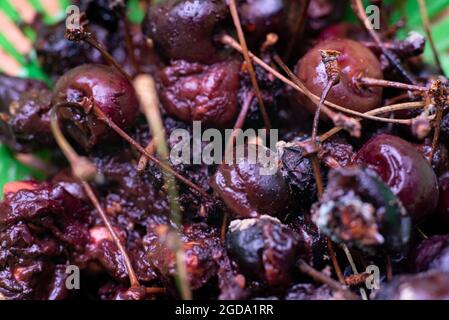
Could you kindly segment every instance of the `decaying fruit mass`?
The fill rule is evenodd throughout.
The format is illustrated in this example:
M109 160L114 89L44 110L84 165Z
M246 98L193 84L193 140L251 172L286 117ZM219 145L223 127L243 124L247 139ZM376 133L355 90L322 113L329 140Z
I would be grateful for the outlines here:
M406 23L391 23L391 8L387 3L381 7L381 30L371 29L360 0L346 1L316 0L179 0L141 1L142 23L131 22L126 13L130 1L88 1L74 1L83 15L79 26L69 26L63 21L49 25L38 14L28 27L35 28L34 51L47 82L0 73L0 141L18 161L39 171L39 177L5 183L0 204L0 299L34 300L89 299L122 300L187 299L324 299L449 299L449 281L449 83L436 59L434 67L422 59L425 46L434 43L428 34L405 33ZM82 290L69 290L65 285L68 264L81 269ZM380 286L366 288L367 266L378 267ZM343 13L352 7L359 22L347 22Z

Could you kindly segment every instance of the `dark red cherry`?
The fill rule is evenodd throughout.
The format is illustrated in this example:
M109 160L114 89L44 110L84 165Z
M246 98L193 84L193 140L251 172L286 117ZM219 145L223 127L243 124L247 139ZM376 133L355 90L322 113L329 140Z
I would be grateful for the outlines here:
M67 72L59 79L54 88L52 102L53 105L60 104L58 111L58 116L64 127L73 139L85 148L90 149L99 142L104 140L111 136L113 131L102 121L98 119L93 110L94 106L99 108L117 125L123 129L128 127L133 124L136 119L138 112L138 101L132 84L121 74L113 68L105 65L88 64L77 67ZM65 105L67 103L74 103L76 104Z
M254 145L245 145L245 154L237 155L231 163L223 163L211 179L211 185L215 192L224 202L235 217L247 218L248 217L256 217L263 214L272 216L285 217L295 206L295 200L289 185L279 170L267 174L263 171L264 165L258 161L254 161L247 156L248 149L256 152L256 150L264 147L257 147Z
M376 171L383 180L389 185L392 190L399 198L416 224L427 219L434 211L437 205L438 199L438 185L437 178L430 164L414 146L401 138L391 135L381 134L369 140L357 153L354 160L355 162L366 166Z
M209 63L217 61L219 54L213 42L213 35L215 30L223 21L228 15L228 9L224 0L166 0L158 3L149 7L143 23L143 31L145 35L153 40L157 46L169 59L183 59L192 62Z
M321 231L337 242L342 242L359 248L370 254L384 250L396 252L402 250L409 240L411 228L411 220L400 201L374 171L360 167L355 166L330 170L328 177L328 183L319 203L315 204L312 209L312 219Z
M171 65L162 70L160 74L161 84L161 100L168 114L185 122L200 121L207 127L216 127L223 128L229 125L232 125L239 112L238 104L239 74L241 63L235 59L210 65L204 65L196 63L191 63L181 60L173 61Z
M226 236L226 248L231 258L236 261L240 271L244 273L248 278L263 280L272 285L284 285L289 283L291 271L299 256L301 240L299 236L278 220L269 216L263 215L258 218L254 218L232 221Z
M328 81L323 62L320 54L320 50L336 50L342 53L338 59L338 63L340 70L340 80L338 84L334 85L327 96L327 100L347 108L361 112L366 112L379 106L382 98L382 89L377 87L375 88L366 88L358 86L356 82L358 77L367 77L379 79L383 78L381 67L377 58L370 50L359 43L348 39L330 39L319 43L314 47L308 51L304 57L300 59L296 66L296 74L308 89L317 96L321 95ZM301 94L298 98L311 110L315 111L315 105Z

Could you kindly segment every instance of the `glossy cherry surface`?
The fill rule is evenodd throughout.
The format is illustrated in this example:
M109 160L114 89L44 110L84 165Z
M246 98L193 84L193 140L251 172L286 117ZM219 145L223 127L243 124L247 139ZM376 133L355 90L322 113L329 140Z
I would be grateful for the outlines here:
M355 162L366 166L376 171L383 180L389 185L392 190L399 198L411 216L414 222L417 223L424 221L431 215L437 206L438 198L438 187L437 178L432 168L429 163L415 147L406 141L396 136L381 134L368 141L357 153L354 160Z
M209 63L217 60L218 56L217 50L213 42L213 35L215 30L219 25L228 15L228 9L224 0L167 0L151 6L149 8L143 23L143 31L145 35L152 39L165 55L171 59L182 59L194 62Z
M314 47L308 51L304 57L300 59L296 66L296 74L298 77L311 92L320 97L327 84L328 81L324 65L320 54L320 50L336 50L342 53L338 59L338 63L340 70L340 80L338 84L334 85L327 96L327 100L347 108L361 112L366 112L380 105L382 97L382 88L364 88L357 85L356 81L358 77L367 77L379 79L383 78L381 67L379 61L371 51L359 43L348 39L330 39L319 43ZM315 110L315 105L308 99L301 95L300 98L311 110Z
M272 174L263 174L261 170L264 166L257 161L250 161L246 155L238 155L235 161L229 164L225 163L221 164L211 180L211 185L215 192L225 203L235 217L255 217L259 215L284 216L295 206L295 201L290 187L279 170ZM256 149L252 144L245 148L252 148Z
M122 128L125 128L133 124L136 119L138 112L138 101L133 86L126 78L113 68L105 65L82 65L65 73L57 82L54 89L52 101L53 105L60 104L58 111L58 116L68 133L81 145L86 148L91 148L99 142L108 138L112 132L103 121L99 120L94 113L93 106L97 107L116 124ZM73 106L74 102L78 106ZM69 105L66 103L73 103Z

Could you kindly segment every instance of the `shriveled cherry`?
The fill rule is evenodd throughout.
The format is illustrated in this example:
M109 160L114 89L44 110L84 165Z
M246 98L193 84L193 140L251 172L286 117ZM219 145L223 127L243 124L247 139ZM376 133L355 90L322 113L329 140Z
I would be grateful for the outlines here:
M113 68L105 65L88 64L77 67L64 74L57 82L54 89L52 101L52 105L59 105L58 110L58 116L64 127L73 139L85 148L89 149L96 145L98 142L103 141L111 136L112 130L102 121L95 115L93 108L97 107L117 125L122 128L126 128L133 124L136 119L138 112L138 101L132 84L121 74Z
M325 66L320 55L320 50L335 50L341 52L338 62L340 73L340 80L337 84L333 86L328 95L327 100L349 109L361 112L366 112L379 106L382 98L382 89L377 87L373 88L361 87L357 85L356 81L358 77L367 77L379 79L383 78L381 67L379 61L371 51L359 43L355 41L347 39L331 39L318 43L314 48L310 49L304 57L300 59L296 66L296 74L308 89L317 96L321 96L328 82L328 78L325 70ZM310 100L301 95L298 97L309 109L314 111L317 107Z
M217 50L213 43L213 35L215 30L228 15L228 9L224 0L167 0L154 5L150 6L143 22L143 31L145 35L152 39L167 57L171 59L183 59L193 62L210 63L216 61L219 55Z
M239 268L249 278L267 281L271 285L284 285L289 283L291 271L300 254L300 247L301 241L300 236L284 225L278 220L269 216L263 215L258 218L254 218L232 221L226 236L226 248L232 259L236 261Z
M377 172L384 182L388 184L392 190L399 198L409 213L415 223L421 222L428 218L434 211L437 205L439 192L437 178L430 164L414 146L406 141L396 136L381 134L369 140L357 153L354 160L355 162L366 166Z
M189 123L193 121L201 121L204 126L209 127L217 127L222 128L233 123L238 114L238 99L237 92L239 88L239 73L241 63L235 59L210 65L204 65L197 63L190 63L183 60L173 61L171 65L162 70L160 74L161 84L161 100L165 108L170 115L183 121Z
M295 200L290 187L278 169L266 175L263 171L265 165L260 161L249 156L248 150L255 151L266 148L260 146L246 145L244 151L244 155L237 151L234 161L226 162L219 166L218 170L211 179L211 185L215 192L224 202L235 217L247 218L248 217L256 217L260 215L284 216L295 207Z

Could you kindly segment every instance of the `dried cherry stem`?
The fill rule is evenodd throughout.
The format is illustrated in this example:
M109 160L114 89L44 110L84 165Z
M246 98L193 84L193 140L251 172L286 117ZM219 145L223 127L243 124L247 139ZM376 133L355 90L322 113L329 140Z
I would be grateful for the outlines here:
M299 17L294 27L293 33L290 41L288 45L286 50L286 54L284 56L284 60L288 62L291 56L291 55L297 44L297 42L302 36L307 19L307 15L311 0L304 0L301 4L300 8Z
M237 33L242 50L242 51L250 77L255 93L259 103L260 110L266 129L269 130L272 128L271 124L264 102L257 80L253 64L249 55L249 52L246 41L240 21L235 0L228 0L228 5L230 9L231 14Z
M137 166L137 171L139 172L143 172L146 168L148 164L149 160L145 155L141 155L141 156L139 159ZM153 139L151 139L145 148L146 151L152 155L154 155L154 153L156 150L156 148L155 143Z
M345 278L345 281L346 285L351 287L358 286L364 283L368 279L370 275L366 273L360 273L356 275L354 274L349 276Z
M427 240L429 238L422 230L422 229L417 226L415 228L420 237L424 240Z
M122 19L124 26L125 34L125 38L126 48L131 61L131 63L134 68L136 74L140 74L141 72L140 64L137 61L131 30L131 26L128 18L126 12L126 6L124 6L119 8L120 14L122 15Z
M434 129L434 134L432 142L432 146L431 151L429 155L429 161L432 162L438 143L440 132L444 108L448 105L449 95L449 91L444 83L440 80L436 80L431 83L428 93L428 100L430 104L435 106L436 110ZM427 107L427 111L431 110Z
M234 125L233 128L230 138L226 146L225 153L229 152L233 146L237 135L238 130L242 128L245 122L251 103L253 99L254 95L252 92L248 92L244 98L244 102L238 116Z
M177 172L169 165L155 157L145 150L142 146L119 127L108 117L104 113L103 111L96 106L94 106L93 109L99 119L104 122L119 135L125 140L129 143L141 153L147 157L164 171L172 175L177 179L196 192L202 196L209 199L210 195L201 188Z
M60 106L67 105L73 105L79 107L78 103L66 103L62 104L57 104L52 107L51 112L51 117L50 124L52 132L56 142L60 148L66 158L70 164L73 174L78 178L82 180L91 180L97 176L97 169L93 163L87 158L83 156L78 155L64 136L58 122L57 114L57 110Z
M84 26L79 26L78 28L72 29L66 29L66 38L70 41L76 41L74 42L84 41L85 42L100 52L104 59L119 72L126 78L131 82L131 78L128 74L122 67L114 58L103 46L92 34L84 29Z
M282 68L293 81L296 86L302 90L301 92L305 94L317 107L320 107L320 111L322 111L333 121L336 126L341 126L353 136L355 137L359 137L361 132L361 127L359 121L345 115L341 113L336 113L324 105L327 104L331 104L325 100L326 97L331 88L324 90L323 94L324 98L319 98L311 92L303 85L299 79L288 67L280 58L278 55L274 55L274 59L278 65ZM314 120L314 127L315 125L315 118ZM317 121L316 124L317 127Z
M419 5L420 11L421 16L426 34L429 41L432 52L438 71L441 75L445 75L437 49L431 33L429 17L428 16L427 9L424 0L417 0Z
M351 300L360 300L357 296L350 291L339 283L323 273L315 269L303 260L301 258L298 262L298 267L301 272L307 275L313 279L318 282L329 286L333 290L341 293L346 299Z
M340 71L338 65L338 58L341 54L341 52L333 50L320 50L322 61L325 66L326 73L327 77L327 83L318 104L314 115L312 131L312 141L316 141L317 134L318 130L319 121L321 108L329 93L333 86L339 82L340 76Z
M356 15L362 23L367 31L376 43L380 48L382 52L385 56L404 79L411 84L415 84L414 78L402 67L400 62L396 55L386 48L379 36L374 30L364 9L363 5L362 0L351 0L352 6L354 11Z
M79 179L88 197L98 212L103 222L107 228L113 240L124 260L125 265L127 269L131 287L138 287L140 285L133 268L129 257L126 251L116 233L112 227L106 214L100 204L90 185L86 182L86 178L96 172L96 168L87 158L78 156L63 135L58 122L56 111L59 105L57 104L51 109L51 129L54 137L58 145L68 160L70 164L75 177ZM89 171L89 175L85 174Z
M165 132L159 107L159 102L157 94L156 87L154 80L151 76L141 74L134 81L134 85L141 107L145 114L153 135L153 139L157 152L161 158L160 163L171 170L164 170L164 180L168 195L168 199L170 208L170 218L179 228L182 224L182 216L180 206L178 202L178 192L173 172L175 172L168 163L169 151L165 137ZM176 263L177 275L176 277L179 290L183 299L190 300L192 296L191 290L188 282L184 256L184 252L179 234L174 229L171 233L174 244L172 248L176 258ZM99 114L100 119L105 117ZM141 149L140 144L138 150Z
M161 287L149 287L145 288L146 293L149 294L164 294L166 293L166 289Z
M429 154L429 161L432 163L434 155L438 146L438 143L441 129L441 125L443 114L443 110L442 108L438 108L436 112L435 118L434 133L432 140L432 144L430 153Z
M113 228L105 212L99 202L91 186L86 181L81 179L80 180L87 195L90 200L99 214L103 222L107 228L115 244L119 250L124 260L125 265L127 270L130 282L131 287L139 287L140 285L137 277L135 273L130 259L125 249Z
M43 173L47 176L50 176L58 172L58 168L47 162L32 154L28 153L16 153L14 156L15 159L21 163L31 168Z
M327 237L326 240L327 240L327 244L328 252L330 257L336 274L338 279L341 284L345 284L345 279L341 269L339 265L335 251L331 239Z
M349 249L346 244L342 244L343 251L344 251L352 270L354 275L358 275L359 274L355 263L351 253ZM368 298L366 292L364 288L360 288L360 293L363 300L368 300Z
M357 83L362 86L369 87L383 87L394 88L403 90L416 91L424 92L428 90L426 87L424 87L416 85L412 85L398 82L380 79L371 78L367 77L361 77L357 79Z
M291 80L284 76L251 52L248 51L249 56L253 59L254 62L280 80L294 89L304 94L317 103L319 101L319 97L310 92L304 85L300 85ZM324 105L348 114L349 114L370 120L383 122L399 124L410 125L410 120L396 119L377 117L367 114L362 113L349 109L343 107L325 100ZM219 39L222 43L231 47L242 54L242 48L237 41L230 36L225 34L220 37ZM324 107L323 110L324 113Z
M364 114L369 115L381 114L396 111L413 109L422 108L426 105L424 101L419 101L417 102L410 102L386 106L369 111ZM319 140L322 142L328 139L334 135L344 129L340 127L334 127L325 133L321 135L320 134Z
M160 115L160 111L159 107L160 103L155 83L153 78L148 75L145 79L142 87L137 88L136 85L143 80L135 80L135 88L143 91L138 93L141 97L140 110L144 114L150 129L150 133L154 130L151 125ZM157 123L156 125L160 126L157 131L159 134L157 137L153 137L145 149L148 152L153 155L158 145L165 142L165 130L162 124ZM149 158L142 154L138 163L138 171L142 171L146 168ZM165 158L168 158L168 151L165 147L161 145L160 152L165 152Z

